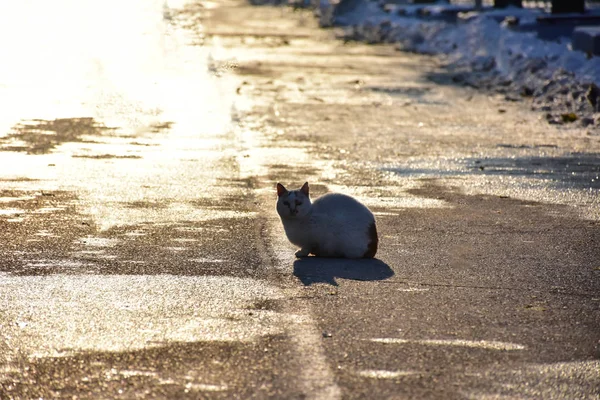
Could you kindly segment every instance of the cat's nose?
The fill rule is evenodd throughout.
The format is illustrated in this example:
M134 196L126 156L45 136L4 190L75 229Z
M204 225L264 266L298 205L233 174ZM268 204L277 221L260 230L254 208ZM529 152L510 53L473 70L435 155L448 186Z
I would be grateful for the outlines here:
M296 215L298 212L298 210L296 209L291 209L290 211L292 215Z

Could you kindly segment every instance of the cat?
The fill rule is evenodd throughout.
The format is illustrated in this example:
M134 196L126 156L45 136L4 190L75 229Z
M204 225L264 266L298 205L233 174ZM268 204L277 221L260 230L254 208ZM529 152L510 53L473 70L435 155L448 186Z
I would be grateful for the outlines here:
M299 258L306 257L310 254L321 257L364 258L373 258L377 252L378 240L376 225L374 216L368 208L352 197L343 194L335 193L325 194L311 203L308 182L305 182L301 189L288 191L282 184L277 183L277 192L278 198L276 208L282 222L286 235L290 242L301 248L294 255Z

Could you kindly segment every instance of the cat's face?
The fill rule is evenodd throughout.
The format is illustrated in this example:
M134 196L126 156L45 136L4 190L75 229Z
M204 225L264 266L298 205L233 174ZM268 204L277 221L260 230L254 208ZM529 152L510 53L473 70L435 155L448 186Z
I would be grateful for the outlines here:
M307 215L311 208L311 203L309 193L308 183L304 184L301 189L289 191L282 185L278 182L277 187L278 200L277 203L277 211L281 218L301 218Z

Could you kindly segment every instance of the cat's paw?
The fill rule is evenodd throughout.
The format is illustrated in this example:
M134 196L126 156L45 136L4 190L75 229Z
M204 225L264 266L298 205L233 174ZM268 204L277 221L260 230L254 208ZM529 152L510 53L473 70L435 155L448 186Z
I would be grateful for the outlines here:
M296 250L295 255L298 259L299 258L307 257L308 256L310 252L308 250L304 249L301 249L297 251Z

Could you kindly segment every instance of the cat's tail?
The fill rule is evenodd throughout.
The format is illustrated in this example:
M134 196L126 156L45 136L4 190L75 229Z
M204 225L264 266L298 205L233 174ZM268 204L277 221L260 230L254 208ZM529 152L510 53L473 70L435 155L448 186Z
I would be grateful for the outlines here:
M369 242L366 251L363 256L365 258L374 258L377 251L378 243L378 238L376 226L374 221L369 225L368 234Z

